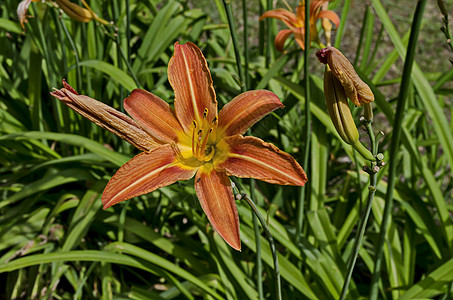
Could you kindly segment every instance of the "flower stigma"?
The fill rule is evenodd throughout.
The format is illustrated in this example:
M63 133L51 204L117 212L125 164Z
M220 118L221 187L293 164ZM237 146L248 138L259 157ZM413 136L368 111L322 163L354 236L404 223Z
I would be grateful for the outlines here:
M218 121L217 115L210 123L207 119L209 110L205 107L200 125L193 119L192 142L192 155L198 160L202 162L206 162L211 161L215 154L215 138L217 129Z

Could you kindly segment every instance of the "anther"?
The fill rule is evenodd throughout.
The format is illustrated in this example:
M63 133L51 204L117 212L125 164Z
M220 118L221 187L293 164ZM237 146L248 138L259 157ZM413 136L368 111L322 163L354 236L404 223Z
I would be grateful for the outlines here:
M206 108L204 109L203 118L206 119L208 113L208 109Z
M212 123L216 123L218 119L218 118L219 117L215 116L212 122Z

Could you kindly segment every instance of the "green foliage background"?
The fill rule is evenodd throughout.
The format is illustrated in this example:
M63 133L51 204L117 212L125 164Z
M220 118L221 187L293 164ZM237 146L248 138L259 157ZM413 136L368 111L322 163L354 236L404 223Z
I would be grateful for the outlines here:
M242 91L224 7L221 1L90 1L91 9L115 26L75 22L50 3L31 3L29 10L30 17L23 32L16 15L17 1L4 0L0 7L0 298L11 299L259 299L261 287L265 299L276 298L272 254L264 235L256 242L252 214L244 200L237 201L241 224L242 253L232 250L212 231L198 203L192 181L180 182L102 211L100 196L108 180L120 166L138 152L130 145L79 116L49 95L53 88L60 88L63 77L79 92L122 110L122 101L133 89L141 86L171 103L174 96L165 72L176 41L192 41L200 47L208 61L220 107ZM384 261L379 283L380 299L445 299L452 296L453 266L452 176L453 148L451 101L453 72L443 34L439 32L438 47L443 55L434 54L427 73L414 62L402 130L402 144L399 150L393 209L384 249ZM338 299L345 278L347 262L351 254L357 228L368 193L369 175L359 169L365 164L338 136L327 114L322 91L322 67L310 50L310 94L312 126L307 193L302 220L301 244L295 244L299 188L255 182L256 201L276 241L284 299ZM387 158L393 127L397 98L409 33L395 30L401 20L392 21L386 12L393 9L386 1L372 0L363 15L347 15L352 2L336 0L330 6L342 17L346 41L354 41L354 48L342 42L343 30L336 33L336 46L348 56L376 95L374 128L386 131L379 148ZM258 22L259 11L267 8L265 1L248 2L248 64L251 89L266 88L276 93L286 106L253 127L253 134L275 144L301 162L304 154L304 91L303 54L292 40L283 56L273 48L273 38L282 25L274 21ZM389 173L385 166L378 174L377 192L348 295L350 299L368 298ZM240 35L243 31L242 5L238 1L233 10ZM402 21L410 27L413 11ZM357 124L361 111L353 108ZM249 189L248 180L242 180L244 186ZM261 247L257 261L257 242ZM445 1L451 12L451 1ZM262 267L262 278L256 273Z

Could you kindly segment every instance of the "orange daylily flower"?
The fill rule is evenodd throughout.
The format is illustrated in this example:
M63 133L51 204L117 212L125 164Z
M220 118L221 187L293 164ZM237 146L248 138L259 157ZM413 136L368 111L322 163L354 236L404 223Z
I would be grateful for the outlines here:
M266 18L274 18L283 21L289 29L284 29L279 31L275 39L275 45L278 51L283 52L285 42L290 35L293 34L298 45L304 50L305 46L304 42L305 38L305 2L301 1L296 9L296 14L286 9L276 9L265 12L258 20L262 20ZM322 19L322 25L326 32L327 39L329 44L330 42L331 21L338 28L340 20L336 13L327 9L328 2L332 0L315 0L310 2L310 40L319 43L319 34L316 25L317 19Z
M75 110L98 124L122 137L129 137L129 141L144 151L133 158L119 169L109 182L102 196L104 208L171 184L179 180L187 180L195 176L195 189L201 205L213 227L231 247L240 251L239 219L230 181L228 176L259 179L270 183L303 186L307 180L306 174L293 157L259 138L243 135L251 126L263 117L283 105L274 93L264 90L249 91L239 95L227 104L217 114L217 103L210 73L205 58L197 46L189 42L182 45L177 43L168 67L168 79L175 92L174 110L168 103L149 92L139 89L133 90L130 96L124 100L124 107L134 120L91 98L79 95L68 85L52 94Z

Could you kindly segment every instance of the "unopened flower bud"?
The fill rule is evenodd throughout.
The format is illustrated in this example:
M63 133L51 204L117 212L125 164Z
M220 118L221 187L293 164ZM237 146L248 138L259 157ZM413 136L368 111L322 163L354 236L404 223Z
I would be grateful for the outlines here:
M330 117L337 131L342 139L347 143L353 145L359 138L359 134L348 105L347 98L343 88L339 80L334 76L329 68L327 68L324 75L324 90L326 103Z
M350 110L344 88L338 79L333 74L329 67L327 67L324 76L324 91L327 108L332 121L340 137L347 143L351 145L367 160L374 161L375 159L371 152L363 146L359 140L359 134Z
M105 25L109 24L107 21L97 16L84 0L82 2L86 8L84 8L68 0L55 0L60 8L71 18L76 21L80 22L84 22L86 23L92 20L96 20Z
M374 101L374 95L368 85L363 82L355 71L353 66L348 60L340 51L333 47L327 47L317 52L316 55L321 62L329 66L333 74L341 83L348 98L357 106L361 106L364 104Z
M93 16L89 10L69 1L70 0L56 0L56 2L61 9L72 19L79 22L83 22L87 23L93 19Z
M444 4L443 0L437 0L437 3L439 8L441 12L444 16L448 16L448 12Z
M372 103L368 103L364 105L364 119L368 122L372 122L373 120L373 112Z

